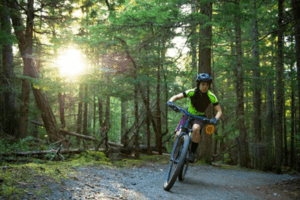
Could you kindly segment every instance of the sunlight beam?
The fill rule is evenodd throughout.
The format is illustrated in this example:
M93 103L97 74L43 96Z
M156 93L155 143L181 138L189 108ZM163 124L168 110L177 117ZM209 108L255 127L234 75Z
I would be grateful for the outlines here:
M81 74L85 71L86 67L86 65L84 61L82 53L78 50L73 48L70 48L66 50L58 57L58 63L59 69L61 76L66 77L72 77L77 76Z

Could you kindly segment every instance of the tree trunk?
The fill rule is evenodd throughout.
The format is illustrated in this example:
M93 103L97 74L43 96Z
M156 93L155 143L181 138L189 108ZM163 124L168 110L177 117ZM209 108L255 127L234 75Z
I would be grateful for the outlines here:
M28 121L29 105L30 85L30 83L26 80L22 80L22 92L20 112L21 119L20 124L20 137L23 138L27 136L28 134ZM27 49L22 56L24 64L23 73L24 76L30 76L30 71L32 59L27 55L31 55L32 53L32 44L30 44ZM30 42L31 43L29 40L28 43Z
M293 170L294 164L294 144L295 126L295 94L294 89L293 72L294 74L293 64L291 64L291 136L290 153L290 166Z
M142 89L140 87L139 89L139 93L140 93L145 106L146 106L148 116L150 117L150 121L151 121L155 134L157 131L157 126L154 119L152 112L150 108L150 106L147 106L147 102L150 103L150 99L147 100L147 99L144 94Z
M27 25L24 34L24 29L22 25L23 24L20 12L19 13L18 7L14 1L8 1L12 4L9 5L14 9L11 13L15 34L18 40L19 47L24 64L24 76L28 76L34 78L39 78L39 72L34 62L33 58L32 43L33 34L34 10L34 0L28 0L27 5ZM39 109L42 113L42 118L44 122L46 130L48 134L50 142L54 142L63 138L59 133L58 129L57 131L56 121L48 101L46 96L41 90L34 87L34 86L32 87L36 102ZM27 132L29 92L29 83L23 79L22 88L22 99L21 114L23 118L24 117L21 121L22 127L19 129L25 132L20 133L23 137L26 136Z
M199 54L199 66L198 64L199 69L198 72L201 73L207 73L211 75L212 75L211 68L211 57L212 35L212 27L209 23L211 22L212 18L212 3L208 2L204 3L200 2L200 10L201 14L203 14L207 16L206 20L200 22L200 33ZM204 154L205 162L209 164L211 164L212 156L212 135L204 134L205 153ZM212 109L211 104L206 111L206 114L208 118L212 118ZM205 127L200 127L203 128Z
M254 14L252 36L252 40L254 45L252 50L253 68L253 100L254 114L253 119L254 135L256 144L255 145L255 149L257 153L257 154L254 155L255 162L254 160L255 166L253 166L257 169L261 169L262 167L261 163L263 162L263 157L261 154L261 148L256 148L262 146L260 145L262 137L261 134L261 94L260 73L259 58L258 35L259 37L258 26L257 13L256 0L253 0L253 8Z
M236 73L237 81L236 83L237 107L238 122L239 132L240 133L239 138L240 152L239 159L239 163L241 167L249 167L249 163L247 139L247 133L245 128L244 111L243 89L243 85L244 81L243 82L242 63L242 57L241 36L241 21L240 16L236 15L235 17L235 21L236 43L236 54L237 52L236 60L237 58ZM239 2L239 0L236 0L236 4L238 9L240 9Z
M107 96L106 99L105 115L105 121L104 125L105 124L104 126L106 126L106 128L110 129L111 126L110 121L110 96Z
M33 62L31 57L32 53L33 21L34 17L33 8L34 0L29 0L27 4L27 17L25 33L23 31L23 24L22 20L21 15L15 2L9 1L12 3L14 10L12 19L15 33L19 41L19 47L24 64L23 73L24 76L31 76L31 70ZM27 80L22 80L22 93L20 109L20 114L21 118L20 123L20 137L23 138L28 135L28 121L29 103L30 85Z
M150 113L147 112L146 122L147 138L147 154L150 155L151 155L152 150L151 149L151 140L150 123L150 117L151 119ZM149 83L150 84L148 80L147 81L146 100L147 98L146 104L145 106L147 111L150 110L150 87Z
M108 143L108 132L111 126L110 121L110 96L107 96L106 99L105 117L104 127L103 127L105 135L104 134L105 140L105 146L106 152L106 156L109 157L108 153L109 155L108 148L109 148Z
M3 75L3 86L5 87L4 96L4 103L3 110L4 108L3 117L3 131L7 134L9 134L15 137L19 137L17 114L15 102L16 96L14 90L14 70L13 55L12 44L8 42L6 43L1 42L2 46L2 53ZM10 19L8 11L7 2L6 0L2 0L2 5L0 17L1 17L0 21L1 29L8 39L12 38L11 30L11 26Z
M264 157L266 158L264 164L263 170L267 171L271 171L273 166L273 137L274 115L274 97L273 93L274 93L273 83L272 79L269 79L267 85L267 95L266 93L267 99L267 107L266 126L266 133L265 142L267 146L267 150L265 155Z
M66 126L65 117L65 94L62 94L60 91L58 95L59 108L60 114L61 127L63 130Z
M38 89L36 89L33 87L32 86L33 94L34 94L38 109L42 111L42 112L41 116L45 125L46 130L49 137L50 142L53 142L64 139L64 137L60 135L58 130L56 120L53 113L48 101L48 100L45 94Z
M101 127L102 129L104 125L103 116L103 101L99 96L98 98L98 108L99 118L99 122L100 129L101 131Z
M276 126L275 145L276 173L280 174L281 172L282 156L282 131L283 133L282 124L282 119L283 109L284 101L283 103L284 88L283 79L282 81L283 73L283 27L282 23L283 15L283 0L278 0L278 59L276 69L277 78L276 81L277 82L276 89L276 123L275 128Z
M84 135L88 135L87 126L88 128L88 85L85 85L85 89L84 102L84 110L83 125L83 133Z
M126 128L127 122L126 112L127 108L127 100L124 100L122 97L121 102L121 143L125 146L123 147L127 147L128 145L128 135L122 134L125 133L126 133L127 127Z
M162 141L164 136L166 136L168 132L168 120L167 116L168 112L168 107L166 104L166 103L169 99L168 94L169 93L168 91L167 78L166 71L164 67L164 64L166 60L166 53L167 51L165 37L164 37L162 41L162 47L163 45L161 52L161 73L163 76L164 83L161 84L164 85L164 88L161 88L161 90L164 90L165 98L164 102L165 102L164 106L163 106L165 109L165 114L163 122L161 122L161 127L163 126L165 127L165 131L162 133L160 143L161 141L161 148L163 148L163 143ZM162 115L160 116L163 116L163 111L162 113L161 111Z
M294 31L295 39L296 53L297 69L297 73L298 91L298 96L300 100L300 11L299 13L300 5L300 0L292 0L292 8L294 19ZM300 114L300 105L298 108L299 116ZM300 116L298 119L298 124L300 124Z
M157 79L156 96L157 102L156 119L157 130L156 135L156 146L158 147L158 151L161 156L162 154L162 150L161 145L162 141L161 124L161 114L160 99L160 95L161 91L160 87L161 83L160 73L161 69L161 61L157 66Z
M284 150L284 165L287 166L288 166L288 154L287 139L287 124L286 113L286 109L284 105L283 120L284 126L282 127L284 127L283 131L284 135L283 133Z
M96 134L96 108L97 106L96 101L96 97L95 93L96 95L95 86L94 84L93 91L94 89L93 94L93 136L97 135Z
M191 85L192 89L194 87L195 79L197 78L193 78L197 76L197 45L198 37L196 29L197 31L197 24L193 24L195 25L192 25L192 30L190 42L190 49L192 62L191 60L191 66L193 73ZM192 14L195 13L197 13L197 2L195 1L193 1L191 7ZM168 107L167 105L166 107Z
M79 89L79 100L78 107L77 122L77 127L76 132L80 134L81 134L82 122L82 106L83 90L83 86L84 85L80 84ZM80 140L81 142L80 138L77 138L77 145L80 146Z
M135 128L136 130L134 139L135 149L135 158L139 158L140 157L139 150L139 124L138 107L138 86L137 82L136 82L135 81L134 90L134 95L135 117ZM137 66L134 63L134 79L137 81Z

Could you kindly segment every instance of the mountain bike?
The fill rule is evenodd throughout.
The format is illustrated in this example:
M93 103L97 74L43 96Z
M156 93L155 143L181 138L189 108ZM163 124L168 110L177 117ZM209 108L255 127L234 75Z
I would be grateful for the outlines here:
M169 163L167 169L167 171L164 182L164 190L168 191L171 189L175 182L178 176L179 181L183 181L185 177L188 167L189 163L188 159L190 152L191 154L192 128L191 130L193 118L194 119L199 119L203 120L204 124L209 124L210 120L204 117L193 115L184 109L180 107L173 104L172 106L168 106L177 112L181 112L187 116L187 119L185 124L181 126L181 130L174 143L171 154Z

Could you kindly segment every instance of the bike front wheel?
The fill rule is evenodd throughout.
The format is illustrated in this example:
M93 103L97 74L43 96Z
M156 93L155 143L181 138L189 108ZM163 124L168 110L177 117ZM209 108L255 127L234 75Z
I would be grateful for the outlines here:
M181 181L183 181L185 178L186 173L188 168L189 163L188 159L189 155L189 150L186 155L185 162L182 167L180 172L178 176L178 180Z
M164 185L164 189L169 191L174 184L179 174L180 174L184 164L185 164L186 156L188 151L189 141L189 136L185 134L184 133L181 137L176 139L171 155L171 159L168 166L167 171L165 178Z

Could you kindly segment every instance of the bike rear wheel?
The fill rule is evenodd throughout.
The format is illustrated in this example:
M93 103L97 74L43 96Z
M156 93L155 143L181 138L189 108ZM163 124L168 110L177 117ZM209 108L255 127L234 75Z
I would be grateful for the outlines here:
M188 151L189 141L189 136L185 134L184 134L179 138L177 138L173 147L171 155L171 159L168 166L167 171L165 178L164 185L164 189L168 191L169 190L171 189L175 182L182 169L186 159L186 155Z

